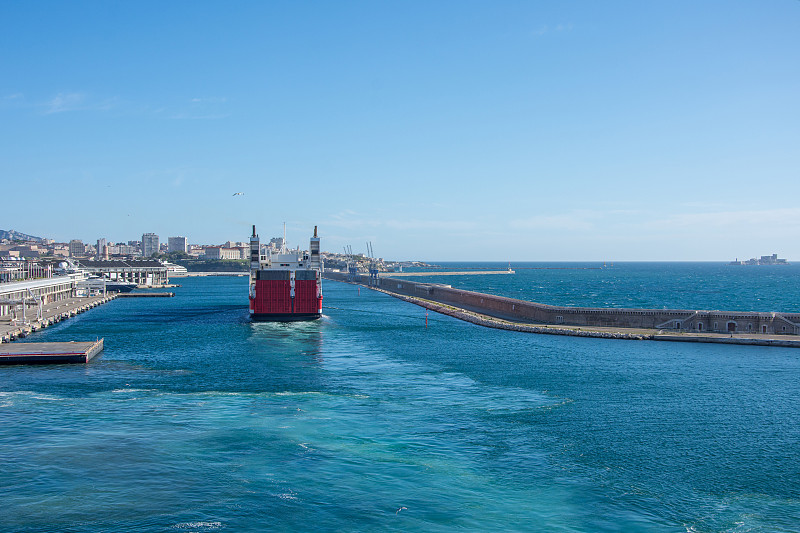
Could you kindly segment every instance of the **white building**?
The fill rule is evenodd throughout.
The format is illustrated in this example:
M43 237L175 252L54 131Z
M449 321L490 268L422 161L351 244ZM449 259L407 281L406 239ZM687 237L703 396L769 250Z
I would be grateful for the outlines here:
M27 317L28 308L41 309L42 305L51 303L76 296L77 284L85 279L85 273L73 273L62 275L53 275L49 270L44 277L28 279L0 282L0 320L9 320L13 318ZM32 309L31 315L35 318L37 311Z
M207 259L227 259L225 260L239 259L243 259L243 249L237 248L227 248L219 246L205 247L205 255Z

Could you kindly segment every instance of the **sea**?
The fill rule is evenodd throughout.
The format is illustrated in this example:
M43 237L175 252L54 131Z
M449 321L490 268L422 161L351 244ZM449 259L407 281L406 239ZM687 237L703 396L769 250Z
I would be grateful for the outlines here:
M800 532L800 350L787 348L617 340L538 335L486 328L441 315L366 288L339 282L324 282L324 318L306 323L251 323L247 316L247 277L179 278L174 298L131 298L115 300L25 338L21 342L105 339L105 351L88 365L0 366L0 532L31 532L477 531L600 532ZM511 263L512 275L430 276L430 282L551 304L624 307L800 311L800 268L793 266L734 266L710 263ZM508 263L450 263L440 270L507 269Z

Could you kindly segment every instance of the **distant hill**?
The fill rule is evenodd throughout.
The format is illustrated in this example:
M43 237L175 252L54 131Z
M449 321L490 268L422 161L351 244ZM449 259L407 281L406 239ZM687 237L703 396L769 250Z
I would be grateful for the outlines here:
M0 239L31 241L42 242L43 238L29 235L13 230L0 230Z

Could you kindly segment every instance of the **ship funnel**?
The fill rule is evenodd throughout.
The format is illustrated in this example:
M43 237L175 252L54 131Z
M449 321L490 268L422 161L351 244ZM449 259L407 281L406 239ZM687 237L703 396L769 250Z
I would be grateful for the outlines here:
M310 240L310 268L315 269L321 269L320 254L320 240L317 233L317 226L315 226L314 231L314 236Z
M250 239L250 264L251 270L258 270L260 266L260 241L255 229L255 225L252 225L253 231L252 235Z

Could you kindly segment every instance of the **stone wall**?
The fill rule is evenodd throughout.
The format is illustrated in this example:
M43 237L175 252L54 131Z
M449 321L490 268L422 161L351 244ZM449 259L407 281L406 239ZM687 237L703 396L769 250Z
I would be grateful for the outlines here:
M800 334L800 314L656 309L595 308L555 306L462 290L443 285L417 282L388 277L377 279L378 288L392 293L425 299L512 321L536 324L544 324L673 330L677 331L744 332L775 334ZM348 274L325 272L324 276L329 279L348 281ZM357 276L353 281L368 286L368 276Z

